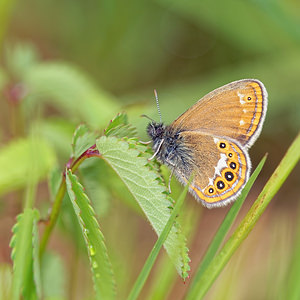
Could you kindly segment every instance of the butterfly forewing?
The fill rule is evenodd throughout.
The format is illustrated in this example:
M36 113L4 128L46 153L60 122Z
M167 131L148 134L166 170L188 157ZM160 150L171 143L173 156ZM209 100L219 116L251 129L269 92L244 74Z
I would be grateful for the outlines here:
M188 130L198 131L207 134L212 134L218 136L228 137L237 141L243 146L250 147L255 141L260 133L265 116L267 105L267 93L263 84L257 80L246 79L244 80L236 81L219 88L206 95L171 124L180 131Z

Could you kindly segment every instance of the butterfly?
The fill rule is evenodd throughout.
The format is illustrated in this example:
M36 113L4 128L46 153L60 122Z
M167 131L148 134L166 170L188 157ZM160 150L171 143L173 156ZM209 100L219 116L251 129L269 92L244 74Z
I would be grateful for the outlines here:
M188 191L207 208L224 206L237 199L249 178L251 167L251 163L248 151L260 134L267 111L267 92L262 82L255 79L244 79L235 81L214 90L202 98L170 124L166 126L161 122L151 121L147 127L147 133L153 142L152 149L157 160L171 168L171 174L175 174L179 181L185 185L189 182L189 177L194 176Z

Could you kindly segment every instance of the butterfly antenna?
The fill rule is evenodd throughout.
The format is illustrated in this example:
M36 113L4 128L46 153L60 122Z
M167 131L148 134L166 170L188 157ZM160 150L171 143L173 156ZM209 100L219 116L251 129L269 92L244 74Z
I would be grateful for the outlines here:
M156 89L154 89L154 93L156 101L156 103L157 107L160 120L160 123L162 123L162 120L161 113L159 105L158 96Z

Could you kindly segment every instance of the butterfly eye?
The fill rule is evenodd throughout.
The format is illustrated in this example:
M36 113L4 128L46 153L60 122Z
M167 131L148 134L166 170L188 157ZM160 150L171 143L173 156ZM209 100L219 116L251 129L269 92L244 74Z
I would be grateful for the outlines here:
M249 101L253 99L249 96L247 99Z

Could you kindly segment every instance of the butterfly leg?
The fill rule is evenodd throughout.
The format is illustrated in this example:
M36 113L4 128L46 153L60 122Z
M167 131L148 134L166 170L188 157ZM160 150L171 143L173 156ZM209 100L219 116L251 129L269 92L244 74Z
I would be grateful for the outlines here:
M151 161L158 153L159 152L162 145L164 141L164 140L163 138L158 146L157 150L155 152L152 157L149 158L148 161Z
M174 169L175 168L172 168L169 178L168 187L170 195L171 193L171 180L173 175Z
M137 141L140 143L144 145L148 145L153 141L151 140L146 142L142 141Z

